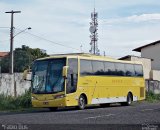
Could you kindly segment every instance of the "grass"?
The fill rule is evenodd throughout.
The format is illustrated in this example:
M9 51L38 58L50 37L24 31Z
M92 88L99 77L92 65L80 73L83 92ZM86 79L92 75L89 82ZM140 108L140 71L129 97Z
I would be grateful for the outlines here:
M1 111L6 110L16 110L20 109L19 110L27 108L31 108L31 93L30 89L27 91L22 95L17 97L7 96L3 94L0 95L0 109Z
M11 96L7 96L3 94L0 95L0 111L22 111L28 109L26 110L33 109L31 103L31 91L30 89L23 94L23 95L16 97L16 98ZM147 92L146 95L146 101L149 102L159 102L160 100L160 94L155 94L152 92Z
M160 94L155 94L152 92L147 92L146 95L146 101L152 102L156 102L160 101Z

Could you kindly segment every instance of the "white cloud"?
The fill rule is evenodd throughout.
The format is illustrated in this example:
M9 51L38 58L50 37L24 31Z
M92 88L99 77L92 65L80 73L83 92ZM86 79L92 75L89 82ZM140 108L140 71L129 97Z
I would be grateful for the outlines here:
M115 18L111 19L104 19L100 21L102 24L112 24L127 23L134 23L147 22L154 21L152 22L159 21L160 21L160 13L155 13L157 14L148 14L134 15L126 17Z
M93 0L87 0L89 1L81 0L39 0L31 1L24 3L23 2L16 4L7 2L3 3L0 2L0 11L3 12L12 10L22 10L21 14L15 14L14 25L16 28L20 28L22 30L30 26L33 28L29 32L40 36L53 41L61 43L65 45L71 46L79 49L82 44L83 50L87 53L90 48L89 30L90 14L93 9ZM99 38L98 45L102 53L105 50L107 55L116 56L116 57L121 56L128 54L133 53L131 50L150 41L158 40L160 32L160 24L158 24L160 17L160 11L155 11L155 13L144 13L144 12L140 15L131 15L132 13L125 17L123 17L116 12L118 8L122 8L122 14L126 11L124 7L128 7L139 4L143 5L147 5L154 4L154 0L152 1L140 0L130 1L126 0L122 1L112 0L97 0L96 3L97 10L99 13L99 25L98 32ZM14 47L19 47L24 44L34 48L40 47L38 48L46 49L48 53L76 52L76 50L71 49L56 45L57 44L50 43L38 38L31 36L26 33L22 33L14 38ZM1 13L0 18L0 26L10 26L10 14ZM0 42L0 51L9 49L9 41L4 42ZM0 31L0 41L7 39L9 39L9 31L5 34ZM158 21L156 25L152 25L147 23L155 21ZM117 17L113 18L112 14L113 12ZM129 26L124 26L124 23L129 23ZM140 27L135 25L142 23ZM107 16L111 19L106 19ZM153 6L149 7L153 9ZM112 12L109 16L110 11ZM144 21L146 24L143 25ZM118 24L118 26L114 25Z

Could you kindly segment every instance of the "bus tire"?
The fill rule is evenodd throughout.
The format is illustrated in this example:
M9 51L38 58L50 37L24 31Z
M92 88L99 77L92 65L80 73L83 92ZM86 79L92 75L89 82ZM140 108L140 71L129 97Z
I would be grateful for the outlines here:
M59 108L57 107L50 107L49 110L51 111L55 111Z
M128 93L127 98L127 106L131 105L132 103L132 94L130 93Z
M85 109L86 105L86 101L87 103L85 96L84 95L80 95L78 102L78 108L81 110Z
M124 106L130 106L132 102L132 94L130 93L128 93L127 98L127 102L122 102L121 104Z

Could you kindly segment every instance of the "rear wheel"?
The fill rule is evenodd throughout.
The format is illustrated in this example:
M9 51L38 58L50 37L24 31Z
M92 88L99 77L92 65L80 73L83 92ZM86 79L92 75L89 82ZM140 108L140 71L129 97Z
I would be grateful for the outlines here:
M86 99L82 94L79 98L78 104L78 108L81 110L85 109L86 105Z
M128 106L131 105L132 101L132 97L131 93L128 93L127 98L127 102L124 102L120 103L124 106Z
M51 111L55 111L59 108L57 107L50 107L49 110Z
M132 95L129 93L127 97L127 105L131 105L132 101Z

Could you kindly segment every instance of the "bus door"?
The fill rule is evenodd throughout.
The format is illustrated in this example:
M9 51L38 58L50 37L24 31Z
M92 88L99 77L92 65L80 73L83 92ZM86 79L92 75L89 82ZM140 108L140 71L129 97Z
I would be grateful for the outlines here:
M77 105L78 102L77 102L75 93L77 89L78 72L78 59L73 58L69 58L71 59L68 59L68 66L69 66L67 78L66 85L67 102L67 105L71 106L76 105Z

